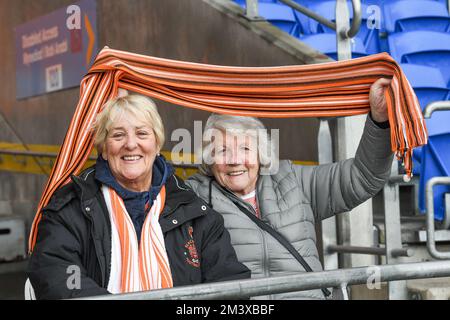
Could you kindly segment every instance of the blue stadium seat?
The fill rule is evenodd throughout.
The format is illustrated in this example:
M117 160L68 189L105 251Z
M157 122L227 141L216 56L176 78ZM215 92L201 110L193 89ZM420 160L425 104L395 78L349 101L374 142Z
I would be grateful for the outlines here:
M450 90L446 86L444 79L440 70L436 68L426 66L410 64L402 64L401 67L414 90L418 98L422 108L422 110L431 102L435 101L446 100L450 97ZM416 148L413 153L413 175L420 175L422 170L421 166L422 148ZM431 133L437 129L432 121L439 121L439 112L430 120L426 119L427 125ZM437 125L439 128L439 123Z
M450 90L447 85L440 70L436 68L427 66L411 64L401 64L401 67L414 90L419 100L422 110L431 102L436 101L448 100L450 97Z
M428 144L422 147L421 160L421 169L419 185L419 208L422 213L426 213L425 192L425 188L427 181L433 177L440 176L450 176L450 131L447 127L447 133L431 136L429 138ZM441 185L434 188L434 216L436 220L441 221L445 219L445 193L450 193L450 186L443 186ZM438 113L433 114L433 117L440 116L438 111ZM448 118L445 126L448 127Z
M391 55L398 63L408 63L431 66L440 69L446 83L448 83L450 79L450 33L444 33L429 31L410 31L412 32L397 33L389 35L388 40Z
M419 168L420 172L419 189L419 208L422 213L426 212L425 192L426 184L430 178L441 176L450 176L450 111L433 112L431 119L426 119L426 123L429 135L428 143L421 148L422 149L418 154L420 157L420 164ZM434 187L434 214L435 220L442 221L445 217L445 193L450 193L450 186L439 186Z
M386 31L390 33L420 30L423 31L427 30L441 32L450 32L450 18L446 6L439 2L426 0L404 0L385 4L384 7L384 14Z
M301 28L299 22L294 14L294 10L284 4L276 3L276 0L258 0L258 7L259 15L282 30L294 36L298 36L300 32ZM233 0L244 8L246 7L246 0Z
M450 111L441 111L434 113L430 119L426 119L426 124L429 136L428 144L419 149L414 150L413 155L413 173L420 176L419 187L419 208L422 213L425 213L425 187L428 180L436 176L449 176L450 170ZM446 92L443 78L439 71L431 67L411 65L402 65L402 68L411 84L417 94L423 109L427 103L436 100L448 100L450 96L450 89ZM435 219L441 222L444 218L445 210L444 194L450 192L450 186L436 186L434 196ZM426 96L421 98L421 94Z
M311 34L310 30L309 29L309 24L312 19L300 12L296 10L293 10L298 24L299 26L299 35L307 35ZM309 5L310 1L298 0L293 0L296 2L305 7L309 7Z
M419 147L413 150L413 158L412 156L413 164L413 175L416 176L420 176L421 166L422 148L423 147Z
M358 33L358 38L362 39L366 48L367 53L371 54L378 53L380 49L378 40L379 34L379 30L375 28L369 28L368 25L367 20L369 17L369 12L368 7L365 3L361 5L362 15L362 19L360 29ZM317 1L309 6L310 9L331 21L335 21L335 13L336 1ZM310 31L312 34L317 33L335 33L335 31L325 26L314 20L310 19L309 22L310 27ZM350 19L353 15L353 10L350 10Z
M336 60L337 60L336 35L331 33L323 33L319 34L311 35L300 38L300 40L314 48L319 51L327 55ZM364 45L362 40L358 38L353 38L352 55L353 58L361 57L367 55Z
M296 36L298 33L298 25L297 20L295 17L294 12L291 8L287 6L282 4L272 3L267 3L263 2L259 4L259 15L263 17L270 22L282 30L288 33Z

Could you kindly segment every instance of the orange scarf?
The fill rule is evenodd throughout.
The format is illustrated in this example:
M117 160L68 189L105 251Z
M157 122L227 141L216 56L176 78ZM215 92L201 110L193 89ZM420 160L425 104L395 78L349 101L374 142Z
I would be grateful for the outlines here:
M108 291L115 294L174 287L163 235L159 222L159 217L164 207L165 201L165 188L164 185L154 202L144 222L140 243L139 246L134 226L130 218L123 201L117 193L111 188L103 185L102 190L109 213L112 227L112 243L111 266L110 278L108 284Z
M370 86L381 77L393 78L391 85L385 93L388 110L391 134L391 146L399 160L403 160L408 176L412 171L412 149L427 143L427 132L419 103L413 90L400 67L387 53L383 53L350 60L313 65L273 67L227 67L177 61L146 56L104 48L99 54L93 66L82 82L79 102L58 157L40 201L29 238L29 251L33 250L36 241L38 224L41 218L41 210L48 202L55 191L70 180L70 175L78 173L83 167L93 147L93 141L90 130L92 123L104 104L110 99L117 96L118 89L122 88L179 105L217 113L247 116L280 118L301 117L334 117L364 114L370 111L369 98Z

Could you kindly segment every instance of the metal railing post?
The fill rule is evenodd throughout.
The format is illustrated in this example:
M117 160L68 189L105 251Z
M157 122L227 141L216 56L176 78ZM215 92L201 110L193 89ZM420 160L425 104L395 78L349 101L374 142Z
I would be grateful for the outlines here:
M259 19L259 13L258 4L258 0L246 0L246 17L251 20Z
M348 37L348 33L350 29L350 17L347 4L347 0L336 0L336 32L337 46L338 60L348 60L352 58L351 47L351 38Z
M322 238L323 256L323 266L325 270L331 270L339 268L338 253L329 251L328 247L337 245L337 233L336 216L331 217L321 221ZM321 118L319 128L317 141L318 145L318 155L319 165L333 163L332 141L328 118Z
M385 228L386 264L399 263L399 256L393 253L399 250L403 249L401 234L401 221L399 185L387 183L383 189L383 202L384 206ZM407 297L406 281L389 282L388 290L389 298L392 299L406 299ZM398 162L394 160L391 169L391 176L398 176Z
M339 243L345 246L356 246L373 247L373 231L372 202L370 199L348 212L341 214L336 217L339 230ZM335 135L337 140L337 160L342 161L354 157L361 137L364 130L366 115L361 116L343 117L337 119L337 123ZM335 17L336 21L336 35L338 59L339 61L352 59L352 40L347 36L355 35L360 24L357 20L361 18L361 13L353 12L354 19L350 28L350 17L348 5L346 0L337 0ZM341 267L372 265L376 262L374 256L358 254L360 255L345 255L340 259ZM353 8L360 11L360 1L356 0L358 4Z

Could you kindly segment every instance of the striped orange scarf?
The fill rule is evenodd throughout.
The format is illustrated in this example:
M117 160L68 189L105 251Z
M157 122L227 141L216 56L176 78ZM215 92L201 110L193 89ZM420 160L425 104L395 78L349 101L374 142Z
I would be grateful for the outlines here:
M425 144L427 140L427 132L419 103L415 94L399 65L386 53L378 54L351 60L312 65L273 67L233 67L209 65L177 61L145 56L104 48L99 54L94 64L82 82L79 102L61 149L39 204L29 239L29 250L32 251L36 241L38 224L41 218L41 210L49 201L55 190L69 181L70 175L78 173L83 167L93 147L93 141L90 130L92 123L106 101L117 96L118 89L122 88L179 105L217 113L247 116L280 118L301 117L334 117L364 114L370 111L369 98L370 86L381 77L393 78L391 85L385 93L388 110L391 134L391 145L398 158L404 162L406 173L411 176L412 166L412 148Z
M165 189L164 185L156 198L144 222L142 233L139 246L135 229L126 209L123 201L117 193L111 188L103 185L102 190L109 213L112 227L112 237L111 271L108 286L108 291L115 294L150 290L173 287L172 277L163 235L159 222L159 217L164 207L165 201Z

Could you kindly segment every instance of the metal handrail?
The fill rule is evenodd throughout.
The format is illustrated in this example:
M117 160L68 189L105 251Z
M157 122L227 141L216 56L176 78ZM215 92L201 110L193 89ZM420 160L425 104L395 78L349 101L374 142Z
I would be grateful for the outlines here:
M433 112L434 113L436 111L441 111L450 110L450 101L434 101L436 102L432 102L427 105L424 110L423 113L424 118L430 118Z
M328 27L336 31L337 27L335 23L325 18L311 10L291 0L279 0L279 1L300 12L311 18ZM342 34L344 38L352 38L358 33L360 28L362 15L361 6L361 0L352 0L353 14L353 18L352 23L350 29L346 30Z
M310 290L321 288L340 287L344 284L349 285L363 284L372 285L380 282L415 279L446 277L450 276L450 261L435 261L431 262L425 262L364 267L307 273L303 273L296 275L271 277L267 278L239 280L180 287L124 294L98 296L81 298L85 300L159 300L167 299L179 300L200 299L235 299L272 294Z
M437 250L435 240L434 210L434 204L433 187L436 185L442 185L440 184L450 185L450 177L434 177L427 181L426 188L426 203L427 225L427 248L431 256L436 259L450 259L450 252L444 252Z
M359 31L361 23L362 17L361 5L361 1L359 0L352 0L353 13L353 17L352 22L350 29L346 32L346 36L349 38L353 38Z

